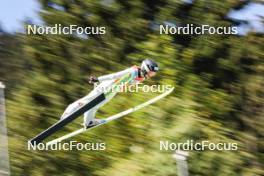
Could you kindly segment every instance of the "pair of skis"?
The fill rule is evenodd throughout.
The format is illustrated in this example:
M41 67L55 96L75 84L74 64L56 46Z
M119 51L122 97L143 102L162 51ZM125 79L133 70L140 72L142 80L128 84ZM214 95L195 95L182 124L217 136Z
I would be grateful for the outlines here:
M52 145L67 139L82 133L84 133L84 132L92 129L107 123L122 117L126 115L136 111L153 103L165 97L171 93L174 89L175 88L171 88L163 93L147 101L132 108L128 109L124 111L109 117L105 119L102 119L97 125L86 128L82 128L70 133L58 138L46 143L47 146ZM90 102L90 106L89 107L93 104L103 101L104 96L103 98L101 95L101 98L96 97L93 101ZM37 141L38 142L40 140L36 137L32 139L31 142ZM48 129L46 131L50 131L49 129L53 129L54 132L53 126L56 126L56 124L54 125ZM78 118L74 116L73 115L72 119ZM45 133L45 131L39 135L37 136L42 136L41 134ZM60 129L56 129L56 131L58 130ZM60 124L60 122L58 122L59 124ZM65 123L64 121L63 125ZM87 112L87 107L86 110ZM68 116L67 119L69 118ZM43 140L42 137L41 139ZM83 109L85 109L84 107ZM80 114L79 112L78 114ZM47 134L49 134L48 132ZM92 102L94 103L91 103Z

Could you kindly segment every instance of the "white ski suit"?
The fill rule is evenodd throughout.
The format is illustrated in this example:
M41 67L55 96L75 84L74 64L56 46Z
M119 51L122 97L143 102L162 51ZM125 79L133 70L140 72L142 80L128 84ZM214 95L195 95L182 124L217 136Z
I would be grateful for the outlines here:
M141 77L138 76L140 75L139 71L139 67L135 66L129 68L119 72L99 77L98 78L100 84L89 93L89 94L82 98L74 102L68 106L61 117L61 119L65 118L70 114L77 110L83 105L89 102L90 102L91 98L92 98L102 93L104 93L106 98L105 100L86 112L84 114L84 125L87 126L91 125L94 121L97 110L102 106L108 102L116 95L118 91L113 91L111 88L111 91L106 91L110 89L109 88L120 85L121 83L124 84L137 84L145 79Z

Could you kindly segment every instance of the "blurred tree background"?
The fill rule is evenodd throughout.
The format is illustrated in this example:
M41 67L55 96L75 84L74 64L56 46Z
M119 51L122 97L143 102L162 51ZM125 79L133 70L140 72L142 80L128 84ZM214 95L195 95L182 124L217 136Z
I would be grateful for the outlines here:
M240 9L250 1L213 1L139 0L128 1L116 0L40 0L42 7L40 14L45 24L49 26L56 24L86 26L106 26L106 34L85 36L71 35L42 35L8 34L1 31L0 40L0 69L1 79L7 86L7 112L11 171L12 175L60 175L64 176L87 175L103 176L108 175L135 176L140 175L163 176L176 176L176 164L172 156L173 151L159 151L159 141L166 140L176 143L185 142L186 140L218 142L238 142L238 151L190 151L189 164L190 175L219 176L233 175L242 176L264 175L264 106L263 102L264 92L263 34L251 32L246 35L159 35L158 25L166 22L184 26L186 24L220 26L228 26L237 25L238 21L233 21L226 16L231 9ZM106 142L106 151L27 151L27 140L31 138L57 121L68 104L85 95L94 88L85 81L88 75L98 76L119 71L133 65L137 65L146 57L152 58L160 64L160 71L157 76L145 84L172 84L175 88L174 93L157 103L114 122L73 138L81 142ZM157 94L135 93L120 93L114 100L99 111L98 117L103 118L131 107L155 96ZM62 133L54 134L54 138L80 127L80 120L64 128Z

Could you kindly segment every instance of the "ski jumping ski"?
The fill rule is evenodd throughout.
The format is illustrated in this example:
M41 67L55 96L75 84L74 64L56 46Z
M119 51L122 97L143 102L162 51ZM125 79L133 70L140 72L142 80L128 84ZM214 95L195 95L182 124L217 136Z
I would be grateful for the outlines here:
M109 117L105 119L102 119L98 125L92 126L88 128L82 128L70 133L58 138L48 142L45 144L48 146L52 145L67 139L73 137L77 135L85 132L112 121L120 118L124 116L134 112L147 106L154 103L155 102L165 97L171 93L174 89L174 87L155 97L154 98L147 101L132 108L128 109L124 111Z

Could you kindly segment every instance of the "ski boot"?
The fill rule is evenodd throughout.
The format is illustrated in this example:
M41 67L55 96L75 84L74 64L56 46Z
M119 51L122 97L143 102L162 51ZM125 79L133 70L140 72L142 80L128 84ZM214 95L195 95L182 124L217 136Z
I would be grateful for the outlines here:
M83 123L84 128L87 129L97 125L101 123L101 120L99 119L93 119L93 120L88 123L90 124L87 124Z

